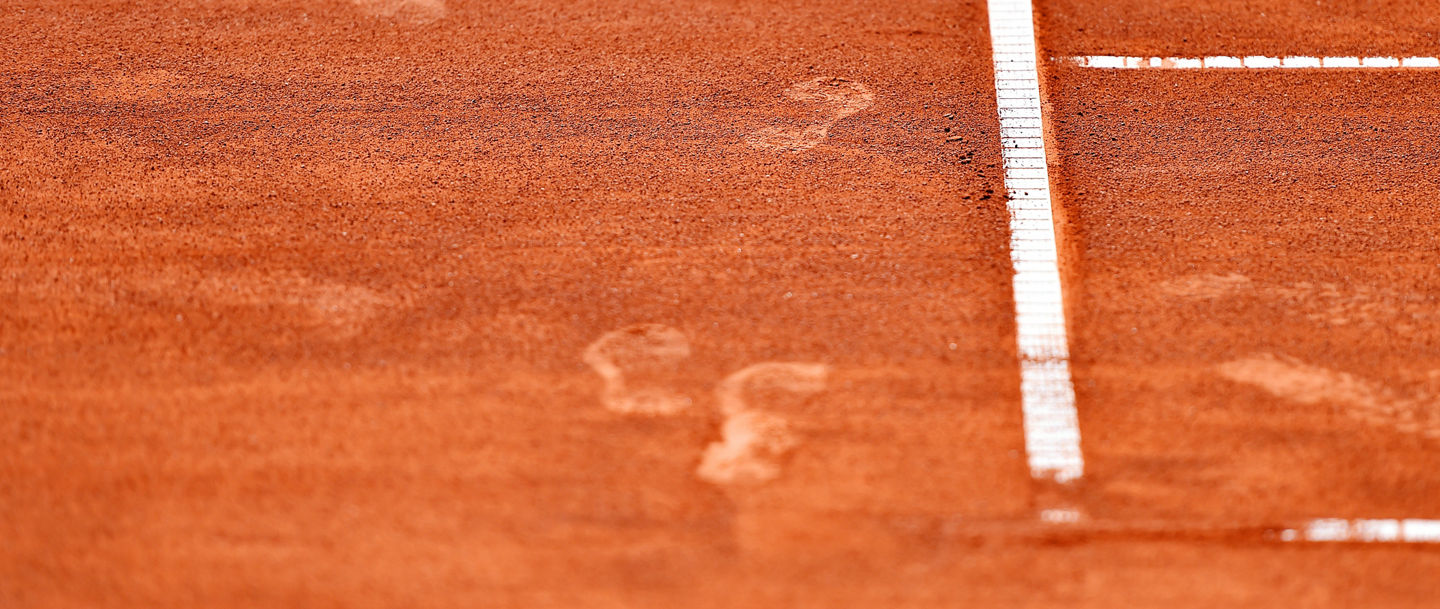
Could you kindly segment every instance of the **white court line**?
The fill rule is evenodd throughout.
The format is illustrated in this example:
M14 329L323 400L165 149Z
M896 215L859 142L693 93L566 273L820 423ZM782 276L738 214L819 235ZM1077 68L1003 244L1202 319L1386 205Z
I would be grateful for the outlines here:
M1027 455L1032 477L1066 483L1082 478L1084 467L1073 388L1068 365L1069 358L1044 141L1031 0L990 0L988 4L1007 191L1009 195L1012 261L1015 268L1014 288L1022 379L1022 400ZM1122 69L1265 69L1342 68L1349 69L1440 68L1440 59L1432 57L1246 57L1214 56L1197 58L1088 56L1068 59L1082 67ZM1440 519L1316 519L1299 529L1284 529L1279 537L1286 542L1373 542L1440 543ZM1055 524L1078 523L1081 513L1072 509L1042 510L1041 522Z
M1027 458L1032 477L1066 483L1080 479L1084 469L1073 387L1068 362L1069 356L1043 133L1031 0L990 0L988 5L1002 143L1002 152L1010 215L1011 255L1015 273L1013 285L1021 370L1022 405Z
M1375 57L1331 56L1326 57L1300 56L1268 57L1264 56L1141 57L1096 55L1071 57L1066 60L1081 67L1108 69L1373 69L1393 68L1410 69L1440 68L1440 57Z
M1310 521L1303 529L1288 529L1281 532L1281 540L1286 541L1333 542L1390 542L1413 543L1440 543L1440 520L1420 519L1319 519Z

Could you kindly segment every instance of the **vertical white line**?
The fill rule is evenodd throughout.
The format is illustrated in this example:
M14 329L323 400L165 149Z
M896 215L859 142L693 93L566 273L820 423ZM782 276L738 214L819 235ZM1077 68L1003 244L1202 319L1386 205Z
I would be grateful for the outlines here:
M1015 274L1013 283L1021 370L1021 391L1027 457L1032 477L1065 483L1080 479L1084 468L1073 388L1068 363L1069 357L1043 131L1031 0L990 0L988 4L1006 185L1009 197L1011 253Z

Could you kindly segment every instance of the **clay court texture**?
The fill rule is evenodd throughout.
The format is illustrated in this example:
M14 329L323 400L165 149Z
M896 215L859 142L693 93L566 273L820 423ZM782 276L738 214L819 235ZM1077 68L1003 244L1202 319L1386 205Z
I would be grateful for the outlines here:
M1435 2L1014 0L739 2L385 0L19 0L0 9L0 403L0 607L719 607L1434 607L1440 596L1440 66L1440 13Z

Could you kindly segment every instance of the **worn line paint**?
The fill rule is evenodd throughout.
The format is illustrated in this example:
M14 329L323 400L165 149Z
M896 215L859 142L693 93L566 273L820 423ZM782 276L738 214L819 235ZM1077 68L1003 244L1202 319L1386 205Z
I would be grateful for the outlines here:
M1301 529L1287 529L1281 532L1282 541L1329 542L1420 543L1440 543L1440 519L1316 519L1309 522Z
M1335 57L1288 56L1278 57L1261 56L1145 57L1095 55L1070 57L1066 60L1081 67L1104 69L1343 69L1411 69L1440 68L1440 57Z
M1032 477L1066 483L1082 478L1084 467L1069 359L1063 302L1042 124L1031 0L990 0L988 5L1002 143L1002 153L1010 214L1011 254L1015 272L1013 287L1016 310L1018 351L1020 356L1022 406L1028 463ZM1068 520L1071 516L1057 512L1057 519Z

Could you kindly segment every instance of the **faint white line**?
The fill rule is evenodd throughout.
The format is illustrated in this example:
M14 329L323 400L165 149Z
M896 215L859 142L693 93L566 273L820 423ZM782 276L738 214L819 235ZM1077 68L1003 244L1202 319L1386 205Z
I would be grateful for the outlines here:
M1068 61L1082 67L1104 69L1289 69L1297 68L1328 69L1440 68L1440 57L1333 57L1290 56L1278 57L1259 56L1153 57L1141 57L1097 55L1069 57Z
M1013 288L1016 306L1017 338L1020 356L1022 405L1027 456L1032 477L1066 483L1081 479L1084 468L1072 381L1068 365L1069 358L1042 123L1031 0L992 0L988 3L1002 144L1011 228L1011 256L1015 272ZM1056 512L1055 520L1067 520L1070 516Z
M1317 519L1309 522L1301 529L1288 529L1281 532L1281 540L1286 541L1329 542L1361 542L1440 543L1440 520L1424 519Z
M1081 515L1078 511L1071 509L1048 509L1040 511L1040 521L1052 524L1071 524L1078 523L1081 519Z

